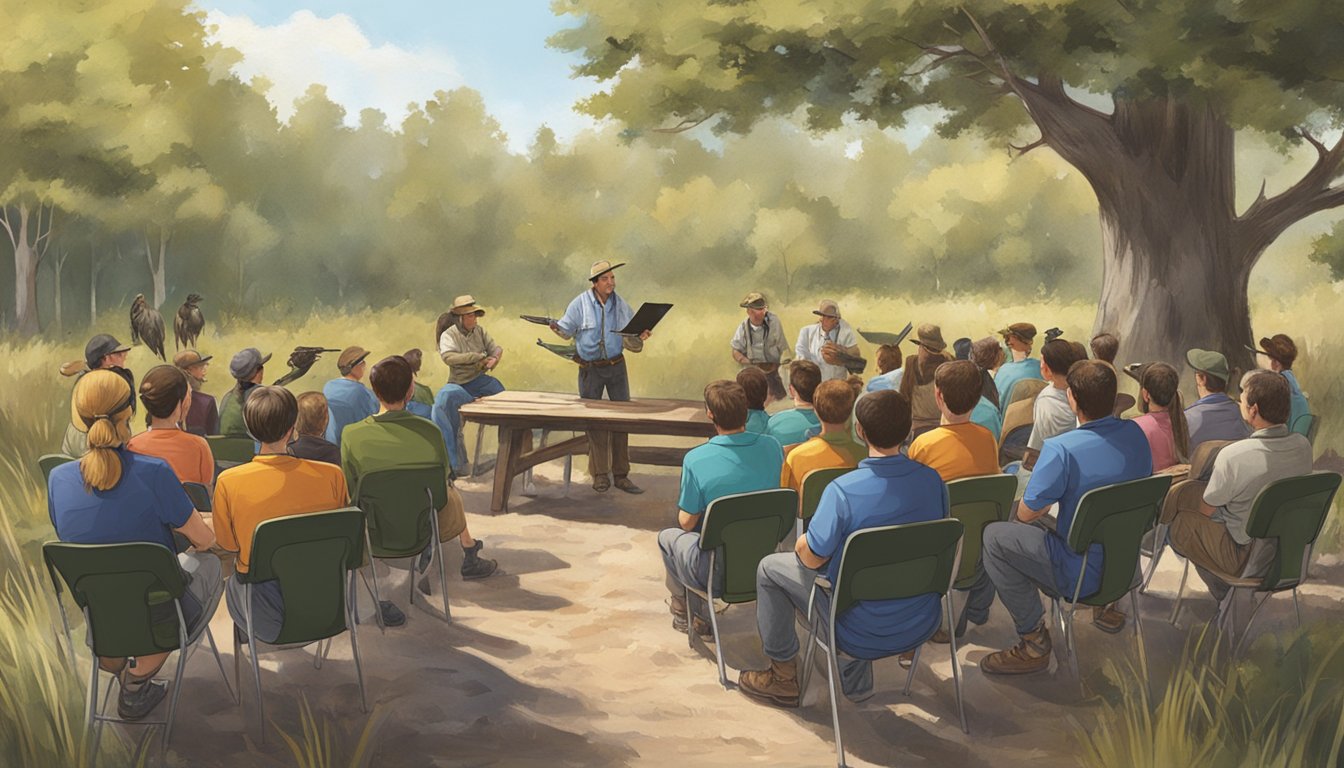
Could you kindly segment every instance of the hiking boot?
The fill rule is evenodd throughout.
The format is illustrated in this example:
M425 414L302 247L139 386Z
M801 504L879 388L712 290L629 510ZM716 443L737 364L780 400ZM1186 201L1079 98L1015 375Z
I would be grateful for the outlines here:
M709 642L713 640L713 630L711 624L707 621L697 616L694 619L694 631L700 638L703 641ZM684 614L678 615L674 614L672 625L675 631L685 635L687 631L687 616Z
M379 606L382 622L384 627L398 627L406 624L406 615L394 604L389 601L380 601Z
M908 670L913 666L915 659L915 650L908 651L898 655L898 664L901 669Z
M1092 622L1094 626L1103 631L1112 634L1118 633L1124 628L1127 617L1125 613L1117 609L1118 603L1113 602L1105 607L1093 607L1093 617Z
M497 561L479 557L479 553L483 546L483 540L477 539L474 545L470 548L463 548L464 558L460 573L463 580L473 580L486 578L495 572L497 568Z
M606 475L594 477L592 485L594 491L600 493L604 493L611 487L611 481Z
M131 721L142 719L152 711L164 698L167 692L167 684L148 679L132 691L124 681L118 700L118 714L121 719Z
M945 626L940 626L939 628L929 640L930 643L947 645L950 644L950 637ZM966 630L962 629L956 633L956 637L959 641L964 635Z
M795 708L799 705L800 692L797 677L797 661L795 657L786 662L771 661L769 669L761 670L743 670L739 676L739 686L744 694L777 706Z
M668 604L671 612L674 617L681 617L683 620L687 614L687 605L684 595L670 595Z
M987 674L1009 675L1034 673L1048 669L1052 647L1048 631L1042 623L1033 631L1021 636L1019 643L1012 648L991 654L981 659L979 664L982 671Z
M627 477L619 477L614 480L615 487L627 493L637 495L645 492Z

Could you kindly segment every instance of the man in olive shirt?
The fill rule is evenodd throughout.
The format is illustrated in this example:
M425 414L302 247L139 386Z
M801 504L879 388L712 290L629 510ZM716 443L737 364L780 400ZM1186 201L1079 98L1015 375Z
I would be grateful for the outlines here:
M341 444L341 462L351 494L357 494L361 476L374 472L414 464L438 463L444 467L444 477L450 476L449 460L442 433L433 422L408 412L404 407L414 394L414 378L411 365L403 356L386 357L374 366L369 376L370 384L381 405L378 413L346 427ZM473 539L468 529L460 497L450 485L447 494L448 502L438 513L440 539L445 542L456 536L463 547L464 559L460 572L465 580L488 577L497 567L496 561L478 557L484 542ZM422 572L429 566L430 556L422 556L418 567Z
M504 391L504 385L487 372L494 370L502 357L503 350L479 323L479 318L485 315L485 310L479 308L470 294L456 297L450 311L456 320L444 330L439 340L439 354L450 369L449 382L460 386L475 398L485 397Z

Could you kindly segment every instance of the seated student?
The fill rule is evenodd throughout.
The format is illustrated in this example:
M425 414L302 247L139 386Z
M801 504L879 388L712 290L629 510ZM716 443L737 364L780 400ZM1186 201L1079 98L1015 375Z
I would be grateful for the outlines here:
M1090 342L1090 348L1094 358L1115 366L1115 360L1118 354L1119 338L1110 333L1102 333L1093 337Z
M853 471L832 482L824 492L808 531L797 540L794 552L771 554L763 559L757 571L757 622L764 653L771 660L769 669L741 672L738 682L743 693L778 706L796 707L799 701L796 614L806 611L817 571L835 583L844 542L852 532L871 528L939 519L947 516L947 488L934 470L901 456L899 450L911 428L910 406L904 396L895 391L879 391L860 398L855 409L860 434L869 447L869 456ZM860 700L873 693L872 659L912 647L930 635L939 624L941 601L937 595L928 594L901 600L858 603L837 618L838 649L852 658L841 658L840 674L843 691L851 700ZM825 613L830 609L825 598L815 609Z
M476 399L504 392L504 385L488 372L495 370L503 356L503 350L479 324L479 318L486 315L470 294L457 297L449 311L439 318L439 355L450 368L450 382L460 386Z
M438 463L445 467L445 476L451 471L443 435L434 424L407 411L404 404L413 396L414 379L410 364L402 356L391 356L377 362L369 376L380 406L379 413L347 427L341 446L341 461L351 493L357 493L360 478L367 474L410 464ZM497 561L478 557L484 542L471 537L460 496L450 484L447 489L447 503L438 512L440 540L445 542L457 537L465 555L460 571L462 579L481 579L495 573ZM418 569L423 573L429 566L435 547L430 546L420 558Z
M66 363L59 369L62 376L79 376L91 370L108 369L120 373L130 386L134 389L134 378L131 372L124 367L130 347L121 343L110 334L97 334L90 339L86 346L83 360ZM80 428L81 424L76 417L72 406L72 420L67 426L61 445L61 453L74 457L82 456L87 448L87 440L84 432Z
M1068 386L1067 375L1073 363L1077 361L1076 352L1070 342L1062 339L1054 339L1043 346L1039 366L1040 373L1049 384L1036 397L1033 408L1033 425L1027 444L1027 454L1023 461L1020 476L1026 477L1035 463L1045 441L1075 428L1078 423L1068 397Z
M338 367L341 377L327 382L322 389L328 403L329 417L324 439L340 447L342 441L342 433L345 427L378 412L378 402L375 396L362 382L366 372L368 351L358 346L351 346L343 350L338 359Z
M741 369L736 376L736 382L742 387L747 398L748 408L748 416L746 424L746 431L760 434L767 434L769 424L769 414L764 410L769 393L770 384L766 375L761 369L754 366L748 366Z
M202 357L196 350L183 350L175 355L173 365L182 370L188 375L191 388L191 406L187 414L184 429L190 433L203 436L219 434L219 423L220 419L216 400L213 396L201 391L201 387L206 380L211 355Z
M1023 674L1047 669L1052 645L1044 620L1040 592L1072 597L1083 560L1067 546L1066 538L1082 495L1101 486L1143 478L1152 474L1151 454L1144 433L1136 424L1112 416L1117 380L1114 368L1100 361L1075 361L1067 374L1067 397L1080 426L1045 441L1024 495L1016 509L1016 521L991 523L984 531L983 562L999 598L1012 616L1020 641L1015 647L991 654L980 660L981 669L987 674ZM1099 588L1103 559L1100 546L1090 550L1080 597L1087 597ZM1116 631L1123 626L1124 615L1113 610L1094 609L1094 622L1110 616L1103 630ZM1058 504L1057 530L1027 524L1039 518L1054 504Z
M1239 402L1228 396L1227 389L1230 372L1226 357L1219 352L1192 348L1186 355L1187 362L1194 371L1198 399L1184 411L1189 433L1189 447L1192 456L1199 444L1211 440L1239 440L1250 436L1250 430L1243 419Z
M432 414L434 402L434 394L429 387L419 381L418 376L421 369L423 359L421 349L413 348L402 355L411 366L415 380L415 392L412 400L407 403L407 410L420 417L432 420Z
M981 395L971 413L971 421L984 427L992 433L997 444L1001 434L1003 413L999 410L997 387L991 372L1001 364L1003 359L1002 348L993 337L985 337L972 343L971 359L980 371L981 377Z
M1264 573L1257 565L1255 573L1245 573L1252 547L1246 529L1254 499L1269 482L1311 473L1313 460L1311 445L1304 436L1289 431L1285 423L1290 412L1291 389L1285 377L1258 369L1245 375L1241 383L1240 412L1254 430L1250 437L1225 446L1215 458L1209 482L1197 509L1179 509L1170 523L1170 542L1173 549L1190 560L1214 597L1222 600L1229 586L1208 569L1214 569L1227 574L1254 577Z
M775 438L781 446L791 446L802 442L808 430L820 425L812 403L815 391L821 382L821 370L816 364L805 360L795 360L790 364L789 375L789 393L795 404L795 408L778 412L770 417L767 433Z
M937 427L941 418L934 396L934 375L938 367L948 361L945 342L942 337L940 327L932 324L922 324L916 331L918 355L907 358L905 365L906 374L902 378L899 391L909 400L912 411L911 438L917 438L922 434Z
M328 404L324 394L314 391L310 391L297 396L297 417L294 440L287 445L287 454L298 458L312 460L340 466L340 448L324 438L329 417Z
M1032 323L1013 323L999 331L1012 355L1012 360L1002 363L995 375L999 403L1002 410L1006 412L1013 389L1018 382L1025 379L1043 379L1040 367L1040 361L1029 356L1037 329Z
M1127 367L1125 372L1140 382L1140 407L1143 414L1133 420L1140 426L1149 442L1155 472L1164 470L1174 465L1188 462L1190 454L1187 427L1178 387L1179 379L1177 371L1170 365L1158 362Z
M176 550L173 532L183 533L194 549L178 557L191 577L181 601L189 642L195 642L207 627L223 589L220 559L206 551L215 543L215 536L194 507L166 461L126 450L134 392L122 376L113 371L95 370L81 377L75 387L72 402L74 414L87 438L87 449L80 460L53 468L48 480L48 509L57 537L62 541L84 544L151 542ZM142 719L165 697L167 685L151 680L170 654L164 653L138 657L130 665L125 658L100 658L99 667L120 676L119 715L126 720Z
M747 401L742 387L734 382L719 379L706 386L704 394L707 415L714 424L717 436L688 452L683 462L678 507L678 527L663 529L657 537L666 571L674 629L685 632L688 613L683 584L705 590L708 583L709 554L699 548L701 521L710 504L721 496L777 488L784 457L779 444L773 437L746 431ZM691 608L697 634L708 635L711 631L705 602L692 594Z
M892 389L899 389L903 373L901 352L899 345L885 344L879 346L876 355L876 364L880 373L869 381L865 390L869 392Z
M971 409L981 397L981 374L974 363L960 360L944 363L935 372L935 399L942 416L942 425L914 439L909 449L909 458L935 470L945 482L967 477L1001 473L997 461L997 446L990 431L970 421Z
M1257 355L1266 357L1269 363L1268 370L1282 374L1288 384L1290 392L1290 411L1285 424L1290 430L1294 429L1298 418L1310 412L1307 399L1291 369L1298 355L1298 350L1292 338L1284 334L1277 334L1272 337L1259 339L1259 348L1246 347Z
M814 408L820 423L820 433L789 451L782 467L779 486L801 491L803 478L812 470L829 468L854 467L867 456L867 447L852 440L848 423L855 403L853 389L845 381L831 380L819 385L814 394Z
M262 447L251 462L221 471L213 496L214 524L220 547L237 553L236 573L249 572L255 528L273 518L339 509L348 505L346 479L338 467L285 454L299 410L295 396L282 386L259 386L251 390L243 409L246 427ZM272 642L278 637L284 618L284 601L277 580L252 584L252 617L254 634L261 642ZM228 580L226 602L233 621L244 634L247 630L246 586L237 579Z
M186 432L180 427L186 419L193 401L187 374L174 365L160 365L150 370L142 380L139 390L140 399L147 409L148 430L133 437L127 442L127 448L134 453L160 458L167 462L180 482L191 482L209 486L214 480L214 462L211 449L203 437Z
M221 397L219 401L219 428L220 434L232 436L248 436L243 416L243 407L251 390L262 383L264 375L264 364L270 360L270 353L264 356L255 348L247 348L235 354L230 363L230 372L236 383L235 387Z

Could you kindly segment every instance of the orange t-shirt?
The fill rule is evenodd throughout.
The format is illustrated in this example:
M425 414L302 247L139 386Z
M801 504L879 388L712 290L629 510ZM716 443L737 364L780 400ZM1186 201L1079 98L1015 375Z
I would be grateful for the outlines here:
M267 454L254 457L253 461L224 470L218 478L213 499L213 524L219 546L225 550L238 552L236 567L239 573L248 572L253 535L256 527L267 520L291 515L333 510L345 507L349 503L346 479L340 466L283 455Z
M178 429L150 429L131 438L126 447L133 452L162 459L168 463L180 482L191 482L209 486L214 477L214 460L208 444L204 438Z
M1001 470L997 463L997 445L991 432L983 426L971 422L954 425L943 425L916 438L910 447L908 457L934 469L945 482L972 476L999 474Z

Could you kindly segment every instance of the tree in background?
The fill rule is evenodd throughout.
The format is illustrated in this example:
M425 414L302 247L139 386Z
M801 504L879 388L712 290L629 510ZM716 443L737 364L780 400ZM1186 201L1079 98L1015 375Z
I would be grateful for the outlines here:
M1321 137L1344 126L1344 82L1337 42L1344 31L1344 6L1322 0L1288 3L1264 0L1230 3L1129 0L1122 1L869 3L859 0L631 4L622 0L579 0L558 8L581 19L579 26L553 37L553 44L586 56L577 73L611 83L581 105L590 115L616 117L638 132L677 132L708 123L718 132L744 132L766 115L787 115L803 107L813 130L837 130L847 117L898 128L914 116L937 120L940 134L952 137L972 128L1003 141L1019 140L1019 152L1047 146L1080 172L1092 187L1099 206L1104 248L1101 297L1093 329L1119 332L1131 357L1176 360L1192 345L1222 349L1244 367L1251 362L1242 345L1251 340L1247 291L1251 270L1264 252L1286 229L1309 215L1344 204L1344 138L1328 143ZM1310 145L1318 154L1311 168L1282 192L1261 194L1238 213L1235 197L1234 139L1238 130L1282 137L1285 145ZM1022 141L1023 127L1034 127L1037 138Z

